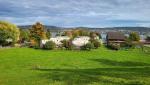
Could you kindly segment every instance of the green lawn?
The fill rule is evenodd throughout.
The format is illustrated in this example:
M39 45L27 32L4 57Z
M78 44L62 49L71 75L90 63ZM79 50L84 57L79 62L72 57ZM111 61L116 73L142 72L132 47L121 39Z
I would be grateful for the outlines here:
M0 85L150 85L150 53L145 53L138 49L131 50L125 51L126 50L116 51L105 49L104 47L98 48L100 49L89 51L75 51L55 50L51 51L41 50L37 50L30 48L18 48L4 49L0 49Z

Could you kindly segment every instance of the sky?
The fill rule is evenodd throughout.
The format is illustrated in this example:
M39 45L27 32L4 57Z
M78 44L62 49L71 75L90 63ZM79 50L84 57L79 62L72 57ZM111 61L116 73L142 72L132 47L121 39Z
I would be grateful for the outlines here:
M150 27L150 0L0 0L0 20L3 20L11 22L18 25L29 25L33 24L38 21L46 25L51 25L65 27L77 27L81 26L90 27L109 27L130 26L139 26Z

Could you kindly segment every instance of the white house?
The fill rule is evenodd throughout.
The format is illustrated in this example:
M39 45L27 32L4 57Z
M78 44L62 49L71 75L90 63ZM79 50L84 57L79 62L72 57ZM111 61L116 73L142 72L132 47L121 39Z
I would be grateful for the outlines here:
M88 43L89 43L90 37L86 36L79 36L81 37L74 38L74 41L73 39L72 44L78 47L80 47Z
M67 36L57 36L59 37L51 38L50 37L50 41L52 41L57 45L61 45L62 44L61 41L65 40L69 40L71 38Z
M43 46L46 42L51 41L52 41L57 45L61 45L62 44L61 41L65 40L69 40L71 38L67 36L59 36L45 40L41 40L41 46Z

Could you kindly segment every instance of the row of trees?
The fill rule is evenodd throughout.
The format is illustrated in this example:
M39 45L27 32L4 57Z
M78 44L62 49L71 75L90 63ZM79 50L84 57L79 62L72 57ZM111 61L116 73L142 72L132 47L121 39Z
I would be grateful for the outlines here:
M49 39L51 36L50 30L46 29L42 24L38 22L33 25L30 29L20 29L15 25L8 22L2 21L0 21L0 45L4 46L8 45L10 45L8 46L13 45L18 42L19 43L24 43L24 41L26 41L30 42L30 46L33 47L39 48L40 46L40 41L43 39ZM101 38L100 34L97 32L91 32L87 30L79 29L75 29L70 31L66 31L62 34L65 36L68 36L72 39L68 41L62 41L63 45L63 47L67 49L71 49L72 48L71 41L74 38L80 36L88 36L92 39L90 39L90 43L89 43L91 48L98 48L99 46L99 42L94 38L96 37ZM126 42L121 46L127 46L131 47L135 45L135 43L139 42L140 38L140 37L137 33L133 32L132 34L131 32L128 38L126 38ZM146 39L146 40L150 41L150 37L149 35ZM86 45L81 48L86 49L85 47L89 47L89 45ZM46 45L45 49L47 47Z
M39 48L40 46L40 44L41 40L45 39L49 39L51 36L50 30L45 29L44 25L42 25L42 24L38 22L33 25L32 26L30 29L20 29L15 25L8 22L0 21L0 45L5 46L10 45L8 46L13 45L16 43L23 44L21 43L29 42L30 46L30 47ZM68 40L65 40L61 42L63 43L62 46L64 48L70 50L74 47L73 46L71 42L73 39L74 38L80 36L90 36L91 38L90 43L89 43L86 45L80 48L83 49L87 49L98 48L100 46L98 42L97 40L96 42L95 36L99 36L100 34L96 32L89 32L88 30L74 29L76 30L68 31L64 32L64 36L68 36L72 39ZM55 43L51 42L47 42L44 46L43 48L46 49L52 49L56 46Z
M91 32L85 29L84 30L82 29L78 29L80 28L69 31L65 31L63 35L65 36L69 36L70 38L74 38L80 36L89 36L91 38L95 38L97 35L99 39L100 37L101 39L101 37L100 33L96 32Z
M0 45L5 46L12 46L16 43L24 43L24 41L31 42L31 46L36 46L38 45L39 47L41 39L45 39L50 38L51 34L50 35L50 30L45 29L43 25L42 24L38 22L32 26L29 30L27 29L20 29L15 25L11 23L4 21L0 21Z

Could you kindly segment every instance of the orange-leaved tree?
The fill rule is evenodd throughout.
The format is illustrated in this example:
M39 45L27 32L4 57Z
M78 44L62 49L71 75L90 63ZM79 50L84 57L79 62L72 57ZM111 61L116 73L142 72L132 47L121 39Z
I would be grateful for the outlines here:
M32 24L32 28L30 30L30 41L32 41L31 44L33 46L38 45L39 46L40 45L40 41L43 39L46 39L46 31L44 27L44 25L43 25L39 22L35 23L33 26ZM32 44L32 42L33 42L33 43Z

